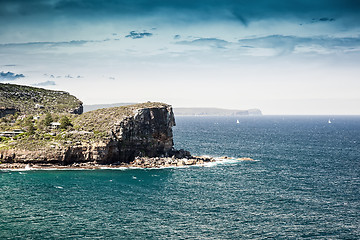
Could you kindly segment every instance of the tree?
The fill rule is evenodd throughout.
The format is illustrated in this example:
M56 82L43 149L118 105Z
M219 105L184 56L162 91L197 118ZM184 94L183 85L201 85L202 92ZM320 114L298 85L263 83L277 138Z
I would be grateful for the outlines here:
M14 114L14 118L16 121L19 116L19 112L17 112Z
M46 113L46 115L44 121L44 125L46 126L50 126L53 121L53 119L50 113Z
M29 116L25 121L25 125L27 129L28 134L31 135L35 134L35 130L36 130L33 123L31 119L31 116Z
M60 128L63 129L67 129L68 126L72 126L70 119L66 116L63 116L60 120Z
M33 124L32 123L27 126L28 127L28 131L27 131L29 135L31 135L35 134L35 130L36 130Z

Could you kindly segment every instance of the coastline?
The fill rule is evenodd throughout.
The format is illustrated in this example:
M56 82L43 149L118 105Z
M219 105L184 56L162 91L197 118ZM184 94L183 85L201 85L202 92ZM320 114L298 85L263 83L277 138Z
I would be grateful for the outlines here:
M203 157L180 158L160 157L149 158L147 157L137 157L135 160L129 163L120 162L109 164L101 164L94 162L89 162L75 163L67 165L62 165L47 163L38 163L34 162L30 163L21 163L17 162L11 163L0 163L0 170L60 170L86 170L105 169L110 168L114 169L119 168L144 168L142 169L151 168L181 167L185 166L200 165L211 162L215 162L215 158Z
M67 165L62 165L47 163L17 163L19 162L11 163L0 163L0 170L57 170L90 170L113 169L131 169L135 168L140 169L153 169L170 168L179 167L200 166L204 166L204 164L220 161L228 160L239 161L258 161L251 158L233 158L225 157L217 158L197 156L194 156L190 158L181 158L159 157L150 158L146 157L138 157L133 161L129 163L120 162L111 164L101 164L94 162L89 162L75 163Z

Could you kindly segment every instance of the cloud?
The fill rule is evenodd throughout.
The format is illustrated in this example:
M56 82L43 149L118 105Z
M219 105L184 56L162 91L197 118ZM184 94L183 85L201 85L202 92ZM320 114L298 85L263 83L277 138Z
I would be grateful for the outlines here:
M0 81L5 80L15 80L19 78L23 78L26 77L22 74L16 74L12 72L2 72L4 71L0 72Z
M144 32L146 31L142 32L131 31L128 36L127 34L125 37L127 38L138 39L146 37L149 37L153 35L152 33Z
M46 46L50 47L65 46L76 46L83 45L90 42L103 42L101 41L82 40L74 40L70 41L52 42L32 42L14 43L6 43L0 44L0 47L13 47L32 46ZM104 39L103 41L105 41Z
M221 39L215 38L200 38L195 40L189 41L180 41L176 43L179 44L186 45L201 46L205 46L217 48L224 48L230 44L230 42Z
M328 21L333 22L331 21L335 21L335 19L333 18L329 18L325 17L323 18L319 18L318 20L323 22Z
M175 35L174 34L174 39L177 40L181 38L181 35L177 35L179 34Z
M34 86L52 86L56 85L55 81L44 81L46 82L42 82L35 84L31 84Z
M47 47L45 48L58 47L75 47L82 46L88 43L99 43L111 41L111 39L107 38L106 39L98 40L81 40L61 41L49 41L29 42L22 42L4 43L0 44L0 48L15 48L17 49L21 47L29 47L33 48L37 47L42 48ZM7 66L17 66L15 65L4 65Z
M9 67L13 67L18 65L12 64L7 64L2 66Z
M241 23L245 26L248 26L248 20L246 20L246 18L241 14L243 13L237 12L235 9L233 12L232 10L232 15Z
M226 49L239 56L241 55L254 56L276 56L294 54L310 54L323 55L337 53L342 53L360 51L360 37L339 37L319 36L305 37L282 35L269 35L260 37L244 38L234 42L232 42L217 38L200 38L190 41L179 41L174 44L176 44L200 47L200 51L210 51L201 47L204 47L210 48L210 50Z
M342 51L356 48L360 50L360 38L338 38L325 36L305 37L290 36L278 35L270 35L268 36L242 39L238 41L239 44L244 45L248 47L255 48L263 48L274 49L278 50L278 54L302 53L307 52L315 52L324 54L329 53L336 51Z
M333 22L337 20L334 18L323 17L321 18L313 18L311 19L311 23L326 22Z

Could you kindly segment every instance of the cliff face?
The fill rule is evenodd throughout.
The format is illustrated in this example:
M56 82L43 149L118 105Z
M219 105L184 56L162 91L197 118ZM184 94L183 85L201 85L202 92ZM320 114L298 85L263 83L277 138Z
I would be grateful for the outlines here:
M35 150L15 149L8 149L0 151L0 158L2 162L41 163L49 163L62 165L66 165L78 162L96 162L102 164L107 164L132 161L137 157L164 157L176 155L178 157L186 157L191 155L185 151L177 151L173 149L173 139L172 128L175 124L174 115L171 106L160 103L147 103L115 108L98 110L86 113L77 117L74 121L78 129L71 133L72 139L82 139L76 142L69 141L69 137L64 137L66 140L61 140L47 147ZM102 135L96 139L91 139L85 136L94 136L94 133Z
M115 159L121 159L126 162L132 161L137 156L145 156L149 157L164 156L168 156L172 154L173 140L172 128L175 124L174 116L171 107L164 105L165 106L154 108L147 108L139 109L135 115L128 117L117 123L114 126L111 130L111 144L115 151L112 157L114 159L108 159L112 161Z

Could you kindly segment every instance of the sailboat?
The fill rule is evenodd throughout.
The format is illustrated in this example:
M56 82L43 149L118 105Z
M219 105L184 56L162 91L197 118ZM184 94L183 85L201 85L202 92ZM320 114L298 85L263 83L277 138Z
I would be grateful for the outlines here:
M238 119L236 122L238 125L240 123Z
M331 124L331 120L329 118L328 123Z

